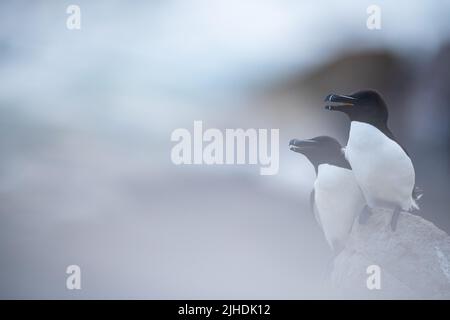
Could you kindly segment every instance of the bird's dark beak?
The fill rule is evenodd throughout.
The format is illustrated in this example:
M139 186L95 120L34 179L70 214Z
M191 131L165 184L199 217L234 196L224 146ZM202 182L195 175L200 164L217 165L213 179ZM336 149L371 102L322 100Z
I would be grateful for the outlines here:
M309 140L311 139L305 140L292 139L289 143L289 147L292 151L303 154L306 150L310 149L316 146L317 142L314 140Z
M329 104L325 106L325 109L335 111L343 111L345 112L346 110L354 105L357 99L353 97L344 95L330 94L325 98L325 102L338 103L336 104Z

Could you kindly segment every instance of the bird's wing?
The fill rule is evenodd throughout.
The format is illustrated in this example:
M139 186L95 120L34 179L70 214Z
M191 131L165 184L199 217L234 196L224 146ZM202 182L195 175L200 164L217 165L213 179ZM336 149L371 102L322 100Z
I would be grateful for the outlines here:
M315 192L314 188L311 192L310 197L310 209L311 211L314 215L317 222L322 229L322 225L316 204L315 203Z
M382 132L392 140L396 142L403 150L410 159L411 159L411 157L405 147L398 141L394 135L387 126L386 126ZM412 198L415 200L419 200L423 195L423 190L416 186L414 186L412 193Z
M404 146L399 142L390 129L386 126L385 128L382 128L382 132L388 137L399 145L403 150L405 152L407 156L411 158L408 152Z

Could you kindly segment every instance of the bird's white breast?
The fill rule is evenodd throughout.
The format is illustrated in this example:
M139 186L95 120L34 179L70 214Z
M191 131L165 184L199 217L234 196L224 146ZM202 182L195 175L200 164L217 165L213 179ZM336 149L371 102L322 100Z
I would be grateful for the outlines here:
M345 152L346 158L350 163L356 179L363 192L367 202L370 207L382 207L391 208L398 206L405 210L409 210L413 205L413 201L411 196L415 181L415 173L411 160L402 148L394 141L388 137L381 131L375 127L369 124L355 121L352 121L348 143Z
M331 247L335 250L337 244L342 245L345 243L354 221L355 217L361 212L365 205L364 198L351 170L338 167L326 164L319 165L317 178L314 185L315 195L315 203L317 211L324 234Z

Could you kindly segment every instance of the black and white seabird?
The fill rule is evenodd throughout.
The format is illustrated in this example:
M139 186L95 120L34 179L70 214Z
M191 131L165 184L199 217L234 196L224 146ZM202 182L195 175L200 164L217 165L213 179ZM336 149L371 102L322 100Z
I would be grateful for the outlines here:
M397 221L401 210L408 211L419 208L416 202L421 196L415 186L415 172L413 164L405 148L401 146L388 127L388 109L380 94L371 90L363 90L350 95L329 94L324 101L331 102L325 109L343 112L351 119L349 138L345 151L345 157L349 162L359 185L370 208L380 208L394 210L391 222L392 231L396 229Z
M350 232L355 218L364 208L366 204L362 193L355 179L354 175L348 162L345 158L341 146L337 140L327 136L321 136L306 140L300 140L294 139L290 141L289 146L292 151L303 154L311 163L314 167L316 172L316 178L310 198L311 209L314 214L317 221L324 233L326 240L335 253L340 252L343 248Z

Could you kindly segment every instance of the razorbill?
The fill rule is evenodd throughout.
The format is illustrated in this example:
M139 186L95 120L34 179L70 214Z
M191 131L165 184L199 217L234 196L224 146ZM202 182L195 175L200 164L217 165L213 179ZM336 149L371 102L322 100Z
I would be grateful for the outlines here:
M415 200L419 199L421 195L415 187L415 172L413 164L405 148L401 146L388 127L388 109L380 94L371 90L363 90L350 95L341 95L331 94L326 97L325 101L335 103L327 105L326 109L345 113L351 120L349 137L345 152L345 156L352 168L356 179L370 208L380 208L392 210L391 228L395 231L399 215L401 210L408 211L419 208Z
M314 167L316 172L316 178L310 198L311 209L314 214L317 221L324 233L326 240L335 253L339 253L343 248L352 227L355 217L362 212L365 206L365 201L362 193L355 179L349 163L345 158L341 146L337 140L327 136L321 136L306 140L300 140L294 139L290 141L289 146L292 151L303 154L311 163Z

